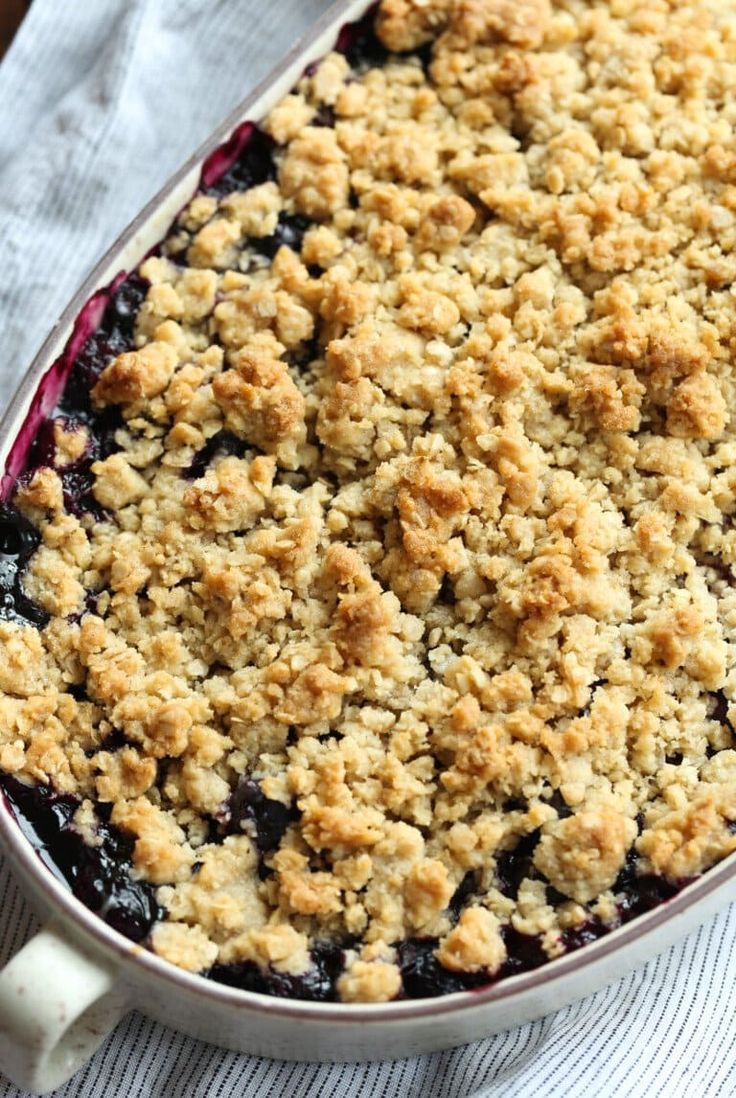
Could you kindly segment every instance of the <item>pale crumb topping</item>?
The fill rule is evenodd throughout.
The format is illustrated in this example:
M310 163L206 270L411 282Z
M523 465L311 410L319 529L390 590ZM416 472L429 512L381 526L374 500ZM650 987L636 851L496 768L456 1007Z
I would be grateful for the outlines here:
M370 961L355 959L338 979L337 986L340 997L344 1002L385 1002L396 998L401 989L402 983L401 974L397 965L380 960Z
M456 926L441 940L437 956L443 966L450 970L473 972L484 971L495 973L506 959L506 948L500 933L500 924L498 918L484 907L469 907L462 913Z
M555 958L585 925L617 925L623 888L656 875L677 887L736 849L736 591L736 438L734 377L736 249L736 2L712 0L382 0L376 26L388 60L354 67L335 52L309 71L263 123L273 145L274 174L251 188L193 198L159 252L140 267L147 284L132 348L111 358L90 393L100 416L119 415L114 451L93 451L90 511L74 510L65 471L87 454L96 424L52 423L53 461L21 479L12 502L41 535L23 575L24 594L51 617L43 628L0 620L0 768L81 798L78 829L93 843L96 813L131 837L134 876L155 886L165 918L152 929L152 949L191 972L244 964L296 981L325 941L346 949L336 991L344 1001L387 1001L403 994L401 944L425 938L442 971L491 977L504 971L511 935L534 935L544 955Z
M311 964L308 948L308 938L287 924L277 924L264 927L258 930L248 930L237 937L229 940L220 952L220 959L226 963L245 961L251 961L265 968L270 966L277 971L298 974L306 972Z
M192 926L178 922L158 922L154 928L152 936L153 948L157 954L172 963L188 971L198 972L209 968L217 958L218 948L198 925Z
M615 812L603 810L599 812L579 812L570 817L545 826L540 840L534 853L534 864L558 891L581 903L592 900L612 886L624 864L626 854L637 834L635 822ZM672 874L683 877L688 874Z

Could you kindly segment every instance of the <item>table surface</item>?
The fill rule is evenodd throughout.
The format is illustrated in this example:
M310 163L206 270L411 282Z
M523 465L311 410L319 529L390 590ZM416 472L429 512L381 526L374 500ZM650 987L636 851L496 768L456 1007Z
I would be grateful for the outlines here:
M3 0L0 4L0 58L5 53L10 44L17 29L26 13L28 6L27 0Z

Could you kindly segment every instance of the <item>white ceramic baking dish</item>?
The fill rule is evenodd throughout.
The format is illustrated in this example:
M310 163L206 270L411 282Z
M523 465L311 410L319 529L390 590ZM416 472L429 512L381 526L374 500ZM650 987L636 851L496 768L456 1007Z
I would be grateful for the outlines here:
M18 827L5 800L0 797L0 835L7 856L27 896L47 924L0 972L0 1069L21 1088L42 1093L61 1085L88 1059L121 1018L134 1008L168 1025L220 1046L258 1055L293 1060L349 1061L398 1058L460 1045L534 1019L608 984L656 955L736 896L736 855L727 859L666 903L577 952L483 990L462 992L440 998L375 1005L322 1004L280 999L237 990L179 970L118 934L89 911L51 874ZM332 8L268 79L249 96L131 224L91 274L58 321L20 385L0 425L0 467L12 479L39 419L53 409L63 376L61 361L78 349L103 309L104 297L94 296L121 272L131 270L161 237L198 185L203 163L243 121L261 119L297 80L307 65L334 46L341 26L367 12L368 0L342 0Z

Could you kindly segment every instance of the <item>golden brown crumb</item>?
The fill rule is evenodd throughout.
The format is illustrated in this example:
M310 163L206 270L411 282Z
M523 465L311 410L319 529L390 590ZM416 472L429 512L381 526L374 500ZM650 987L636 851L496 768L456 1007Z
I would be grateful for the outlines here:
M217 957L217 947L207 936L199 926L189 926L183 923L173 923L161 922L156 925L153 932L153 946L156 953L172 963L188 971L197 972L208 969Z
M633 821L611 811L589 811L574 815L548 826L545 830L534 854L534 864L559 891L583 904L612 886L623 865L627 851L636 835L636 826Z
M654 871L673 879L689 878L700 873L708 866L736 849L736 837L727 826L736 807L731 786L705 793L693 801L661 816L637 841L637 850L648 858Z
M293 440L302 441L304 434L304 398L289 376L285 363L245 347L238 355L236 369L227 370L216 377L213 383L213 394L225 417L225 422L232 431L269 450L276 449Z
M453 971L475 972L485 970L492 974L502 965L506 958L506 948L500 933L500 925L496 916L486 909L478 907L470 907L463 912L457 925L441 941L437 956L443 966Z
M277 971L298 974L306 972L310 964L307 938L288 924L276 924L253 930L248 930L228 943L221 951L220 958L225 963L236 961L251 961L266 969L270 966Z
M423 45L430 40L445 23L452 6L452 0L431 0L427 3L422 0L383 0L379 10L377 21L377 32L384 43L389 49L399 52L409 51Z
M357 960L338 978L337 989L342 1000L346 1002L386 1002L396 998L401 988L401 974L397 965L378 960L374 961Z
M177 354L167 343L153 342L148 344L139 351L123 353L106 366L92 392L94 399L101 403L130 404L142 399L156 396L166 388L177 365Z
M238 458L226 458L214 469L207 472L204 477L194 483L184 494L183 503L188 512L187 521L192 528L213 530L219 532L248 528L265 508L267 499L271 492L275 464L272 458L258 457L250 465Z
M280 184L285 195L293 199L299 212L318 219L334 213L345 204L348 194L348 168L334 133L330 129L305 127L290 143L288 152L283 161L280 172Z

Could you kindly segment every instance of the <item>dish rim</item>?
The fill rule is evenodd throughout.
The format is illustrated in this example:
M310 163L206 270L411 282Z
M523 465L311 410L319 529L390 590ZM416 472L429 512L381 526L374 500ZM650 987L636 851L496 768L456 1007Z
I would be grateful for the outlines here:
M353 1023L405 1021L461 1014L471 1009L503 1001L563 980L622 950L697 905L716 890L736 880L736 852L681 889L675 896L579 949L544 963L538 968L507 977L489 985L430 998L401 1000L374 1004L325 1003L277 997L230 987L195 973L188 973L121 935L90 910L58 880L23 833L4 794L0 798L0 839L20 877L29 876L51 909L57 908L94 940L96 945L122 962L130 962L144 974L227 1008L254 1009L265 1015L287 1019ZM368 12L376 0L335 0L313 25L165 183L108 247L56 320L18 384L0 420L0 484L5 476L5 466L38 392L60 356L54 354L59 334L69 328L70 338L79 315L93 296L108 287L103 275L172 194L244 122L252 121L250 111L272 88L327 33Z

